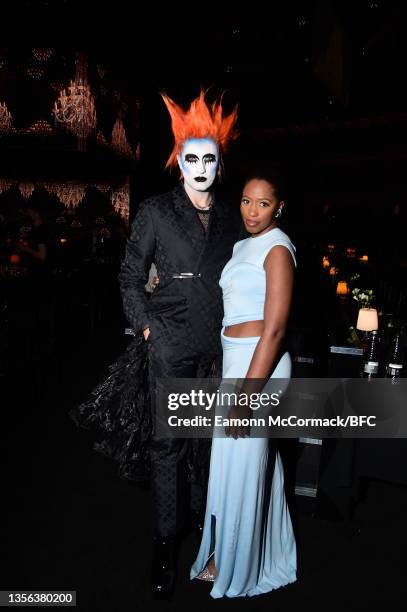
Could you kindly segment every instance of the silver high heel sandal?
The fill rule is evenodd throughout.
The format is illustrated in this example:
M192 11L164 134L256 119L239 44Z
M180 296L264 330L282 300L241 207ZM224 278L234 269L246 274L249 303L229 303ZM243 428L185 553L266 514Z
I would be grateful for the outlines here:
M212 582L214 582L216 575L212 574L209 570L208 567L205 567L196 577L197 579Z

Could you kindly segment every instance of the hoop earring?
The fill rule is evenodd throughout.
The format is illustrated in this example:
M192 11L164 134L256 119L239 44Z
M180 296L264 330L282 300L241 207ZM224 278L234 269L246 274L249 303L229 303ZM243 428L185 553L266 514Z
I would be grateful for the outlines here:
M280 207L275 214L274 216L276 220L277 219L280 218L282 214L282 211Z

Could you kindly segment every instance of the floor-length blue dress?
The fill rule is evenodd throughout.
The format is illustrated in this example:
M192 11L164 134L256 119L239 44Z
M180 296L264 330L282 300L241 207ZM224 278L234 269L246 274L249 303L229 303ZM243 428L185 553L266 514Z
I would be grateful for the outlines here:
M191 579L195 579L206 566L210 557L214 553L217 572L210 595L215 598L259 595L296 581L296 546L291 519L285 496L283 467L279 453L270 453L269 439L249 437L236 439L214 435L212 446L206 510L202 541L190 574ZM223 322L223 327L244 321L263 319L265 292L265 274L263 262L270 249L281 244L290 250L295 263L294 248L287 235L277 227L260 236L248 238L235 244L232 257L223 270L220 282L223 292L225 316ZM239 338L224 336L224 327L221 334L223 350L223 382L245 378L259 337ZM291 374L291 358L287 351L281 357L272 374L274 378L289 379Z

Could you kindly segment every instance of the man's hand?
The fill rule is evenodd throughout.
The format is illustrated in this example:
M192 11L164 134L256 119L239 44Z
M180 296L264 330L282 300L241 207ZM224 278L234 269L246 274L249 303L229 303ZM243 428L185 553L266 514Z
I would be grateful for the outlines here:
M157 276L153 276L150 280L148 284L148 285L150 292L153 292L156 287L158 286L159 282L159 277Z

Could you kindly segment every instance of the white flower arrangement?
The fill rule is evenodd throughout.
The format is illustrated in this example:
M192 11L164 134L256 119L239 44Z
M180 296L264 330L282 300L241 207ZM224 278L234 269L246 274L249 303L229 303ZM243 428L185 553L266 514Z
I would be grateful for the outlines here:
M357 301L359 305L359 308L370 308L373 301L374 301L375 297L372 289L366 289L354 288L352 291L352 295L353 299Z

